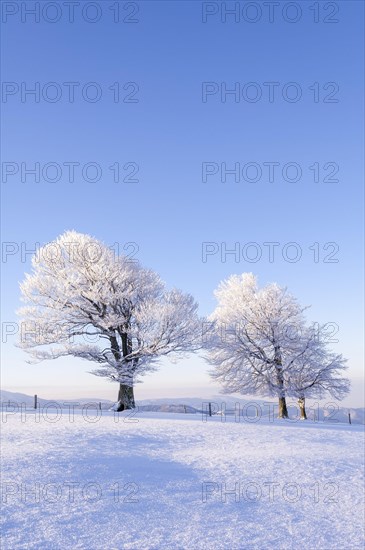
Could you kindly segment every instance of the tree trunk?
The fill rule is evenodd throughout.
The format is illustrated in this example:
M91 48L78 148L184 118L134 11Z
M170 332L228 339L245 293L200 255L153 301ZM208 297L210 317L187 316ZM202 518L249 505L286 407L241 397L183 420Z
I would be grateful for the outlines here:
M118 400L116 412L120 412L129 409L135 408L134 390L133 386L129 386L122 384L120 384L118 395Z
M300 410L300 419L302 420L306 420L307 418L305 407L305 399L306 398L302 397L298 399L298 402Z
M286 402L286 398L284 397L279 397L279 408L278 417L281 418L289 418L288 413Z
M275 366L277 382L278 387L279 391L279 407L278 418L289 418L288 413L286 402L284 386L284 381L282 363L282 358L281 354L280 345L275 344Z
M125 410L135 408L134 390L133 386L128 385L120 383L119 387L117 407L115 408L116 412L121 412ZM132 345L131 341L126 332L119 332L122 343L122 351L123 357L127 357L131 353L132 349ZM120 348L116 336L111 336L110 338L112 351L116 360L116 361L120 361L121 357ZM133 380L133 376L130 371L129 374Z

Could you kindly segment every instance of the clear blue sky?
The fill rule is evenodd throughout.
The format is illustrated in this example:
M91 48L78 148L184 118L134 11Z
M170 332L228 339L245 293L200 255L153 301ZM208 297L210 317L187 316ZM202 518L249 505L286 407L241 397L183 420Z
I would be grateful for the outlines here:
M283 14L283 1L270 24L264 3L254 3L262 15L255 24L244 19L256 17L254 11L244 12L246 2L240 2L239 21L228 15L225 23L221 21L222 3L213 1L208 9L216 12L203 23L201 1L138 2L139 12L121 2L121 17L137 18L137 23L113 22L112 1L99 2L100 20L94 23L84 21L77 7L73 24L60 1L60 20L52 24L47 19L56 18L57 12L41 13L39 23L19 10L3 24L3 81L17 84L3 100L3 161L20 168L18 173L2 180L3 208L2 241L30 248L53 239L68 229L89 233L110 244L136 242L140 261L158 271L170 286L176 286L195 295L205 315L214 308L213 291L221 280L233 273L254 271L262 285L273 280L288 288L304 304L312 304L307 316L313 321L338 323L338 342L334 347L348 357L354 390L349 403L361 405L362 357L362 313L363 91L363 2L357 1L336 2L338 13L333 15L320 1L317 15L310 8L313 2L294 2L302 14L296 23L284 20L296 18L293 10ZM87 373L91 366L85 362L65 359L34 366L25 365L26 354L14 348L14 337L3 343L3 388L60 397L95 395L113 398L117 388ZM193 357L177 365L167 364L137 389L137 396L202 395L212 391L204 362ZM15 310L20 306L18 284L30 268L30 255L23 263L20 253L3 258L2 321L16 321ZM257 163L263 171L260 181L235 181L232 175L223 183L219 173L202 182L203 162L227 165ZM31 175L20 178L22 161L29 168L38 161L42 169L49 162L59 163L63 173L58 182L35 181ZM138 183L114 182L110 166L119 161L122 168L128 161L139 164ZM222 242L229 250L237 243L242 253L254 254L244 244L255 241L263 256L254 264L242 254L237 264L232 254L221 262ZM123 91L123 84L134 81L139 87L134 103L115 102L110 86L119 81L121 98L134 91L133 85ZM83 180L80 168L90 161L99 164L103 176L95 183ZM287 162L296 162L303 172L299 182L285 181L280 172ZM303 255L297 263L285 262L281 254L289 242L297 242ZM102 96L98 102L85 101L80 90L89 82L96 82ZM34 88L37 81L42 92L38 103L29 95L21 102L21 87ZM220 252L202 261L203 242L216 242ZM202 82L215 82L216 93L202 101ZM238 83L240 98L229 95L221 102L222 82L230 90ZM293 98L294 87L284 88L291 81L303 94L297 103L284 99L285 91ZM322 261L335 248L322 249L328 242L336 242L335 264ZM281 163L272 182L268 181L267 162ZM70 182L65 162L78 162L74 182ZM78 82L74 102L70 104L66 82ZM338 182L323 182L334 166L339 165ZM279 242L271 263L266 242ZM263 83L276 82L274 101L269 101L269 87ZM55 81L61 100L49 102L57 88L44 85ZM319 182L314 181L313 163L320 163ZM319 261L314 263L313 243L319 243ZM258 90L263 94L257 102L246 101ZM338 23L325 23L322 19L338 19ZM94 94L96 88L88 87L84 93ZM85 15L94 18L92 8Z

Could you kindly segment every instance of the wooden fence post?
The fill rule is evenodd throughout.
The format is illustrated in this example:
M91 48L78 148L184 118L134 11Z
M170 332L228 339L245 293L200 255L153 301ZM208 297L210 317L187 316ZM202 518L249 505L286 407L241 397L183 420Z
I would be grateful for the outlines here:
M212 411L211 402L209 402L209 414L210 418L212 415Z
M36 393L34 396L34 409L37 409L38 400L37 395Z
M349 411L348 414L349 424L353 423L351 421L351 415Z

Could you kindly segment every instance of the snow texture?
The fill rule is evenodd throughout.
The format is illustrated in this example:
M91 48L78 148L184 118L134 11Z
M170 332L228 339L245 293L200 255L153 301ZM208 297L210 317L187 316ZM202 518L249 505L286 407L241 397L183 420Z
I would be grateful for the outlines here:
M76 411L72 416L64 410L59 417L55 414L41 415L38 422L34 412L26 411L23 423L20 413L3 415L3 462L2 466L3 550L27 549L48 550L69 548L94 550L133 549L287 549L296 548L332 550L363 548L364 529L363 524L363 426L305 422L294 423L282 420L251 422L213 417L204 422L200 415L139 412L133 417L130 411L117 414L104 411L99 418L94 411ZM240 494L221 494L236 487Z

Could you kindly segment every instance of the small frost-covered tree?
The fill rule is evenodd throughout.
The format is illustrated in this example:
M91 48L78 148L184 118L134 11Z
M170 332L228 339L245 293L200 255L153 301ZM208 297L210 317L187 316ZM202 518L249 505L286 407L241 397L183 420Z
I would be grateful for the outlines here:
M308 329L304 329L302 334L295 336L301 341L302 353L298 355L293 364L285 373L285 383L288 395L293 396L297 398L300 412L300 418L303 420L307 419L305 404L306 398L323 398L326 394L330 394L334 399L339 400L343 399L350 392L350 381L343 376L343 372L347 369L346 360L342 355L331 352L328 348L326 325L318 327L312 327Z
M167 292L164 284L156 273L125 257L117 255L101 242L87 235L70 231L38 250L32 260L33 272L27 275L21 286L22 299L28 304L19 311L22 318L20 346L33 356L33 362L68 356L73 356L97 363L99 367L91 373L119 383L117 411L135 407L134 386L145 373L155 370L161 357L171 354L175 358L199 348L201 339L201 322L197 313L197 304L191 296L175 289Z
M332 358L323 346L321 347L311 334L309 338L303 313L304 309L288 291L273 283L259 290L256 278L253 274L246 273L239 276L235 275L220 284L215 294L219 304L209 319L212 325L206 335L205 341L208 362L213 366L212 377L222 384L224 393L236 393L277 397L279 402L279 418L288 418L286 396L295 395L300 399L311 391L320 393L321 388L334 388L337 383L335 377L330 377ZM324 381L326 368L329 381Z

